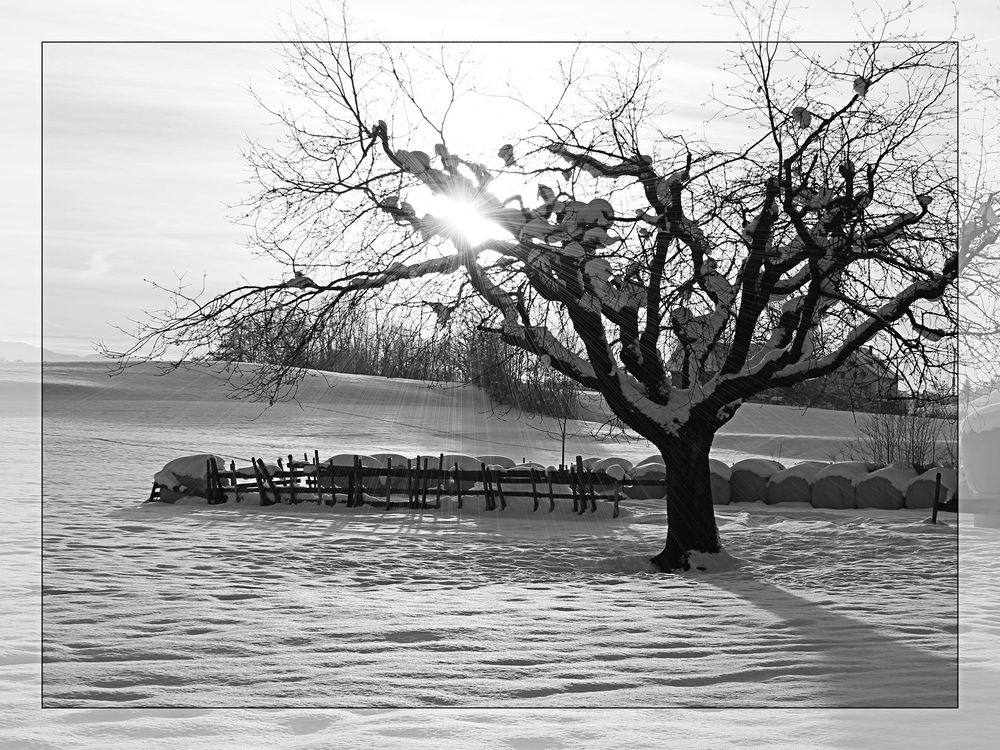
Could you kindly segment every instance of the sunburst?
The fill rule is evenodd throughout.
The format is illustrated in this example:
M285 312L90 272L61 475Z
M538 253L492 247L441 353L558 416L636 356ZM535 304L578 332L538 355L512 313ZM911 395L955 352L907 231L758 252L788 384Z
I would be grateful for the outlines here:
M454 232L473 245L477 245L489 239L501 239L509 237L508 233L485 216L482 211L482 204L473 199L461 199L438 194L430 197L426 202L427 210L430 214L444 221Z

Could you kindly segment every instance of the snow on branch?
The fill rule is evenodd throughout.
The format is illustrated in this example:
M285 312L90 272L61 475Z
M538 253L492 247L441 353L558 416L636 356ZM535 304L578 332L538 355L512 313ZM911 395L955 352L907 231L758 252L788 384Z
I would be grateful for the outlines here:
M501 328L501 335L505 341L540 357L544 363L563 374L590 388L598 388L599 384L593 367L587 360L573 352L561 342L547 327L538 325L524 325L512 319L505 319Z

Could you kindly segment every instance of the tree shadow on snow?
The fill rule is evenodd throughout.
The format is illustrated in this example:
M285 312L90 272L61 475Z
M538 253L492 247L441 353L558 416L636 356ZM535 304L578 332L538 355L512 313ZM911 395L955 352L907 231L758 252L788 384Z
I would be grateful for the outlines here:
M942 629L940 622L942 612L928 612L927 622L895 622L885 610L886 600L847 600L855 615L836 611L844 603L814 601L758 578L749 572L716 575L705 581L779 619L760 624L769 631L759 639L769 649L761 653L768 680L783 681L807 680L811 686L799 704L826 707L927 707L950 708L958 706L957 618ZM941 632L953 634L945 646L941 646ZM917 645L921 637L932 642Z

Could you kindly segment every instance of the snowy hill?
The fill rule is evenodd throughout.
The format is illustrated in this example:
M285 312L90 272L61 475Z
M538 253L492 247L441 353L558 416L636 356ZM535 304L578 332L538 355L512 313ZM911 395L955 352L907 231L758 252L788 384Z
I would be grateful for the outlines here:
M20 342L0 341L0 362L65 362L81 361L85 359L97 359L96 355L84 358L77 355L69 354Z
M557 423L550 419L493 410L487 397L478 388L459 384L431 384L424 381L310 371L299 387L294 402L280 403L267 410L261 403L227 400L227 377L220 367L183 370L164 375L155 364L144 364L112 378L107 363L72 362L44 365L46 415L71 414L95 398L106 402L109 414L149 409L168 425L202 424L206 402L223 404L231 420L251 419L260 424L285 425L279 436L285 451L325 450L326 446L363 453L386 451L417 453L421 451L507 454L516 460L527 457L546 462L560 461ZM868 416L827 410L747 403L716 437L714 455L729 462L753 455L790 461L827 458L856 434L858 421ZM591 435L600 427L600 421L571 423L566 455L620 456L639 461L655 451L645 440L595 442ZM242 365L246 373L253 365ZM337 435L335 444L327 437Z

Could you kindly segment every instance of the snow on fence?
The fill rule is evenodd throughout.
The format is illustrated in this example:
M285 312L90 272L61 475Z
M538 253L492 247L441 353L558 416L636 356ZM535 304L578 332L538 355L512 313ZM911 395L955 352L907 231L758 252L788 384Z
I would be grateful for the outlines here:
M487 510L506 510L509 498L531 498L534 512L545 506L552 513L558 500L571 500L574 513L596 512L599 501L613 503L613 517L619 517L624 482L622 472L588 469L579 455L574 465L544 468L536 464L513 465L507 469L499 463L480 462L478 469L462 468L462 461L445 462L445 455L399 459L387 455L384 464L365 455L339 456L320 462L317 450L312 457L278 459L273 465L253 456L250 467L237 468L233 461L227 467L223 459L209 455L191 456L171 462L155 475L149 501L171 503L188 496L204 497L210 504L256 498L262 506L311 502L332 506L342 501L347 508L363 505L415 509L440 508L443 494L455 497L459 508L468 497L484 497ZM658 484L662 495L662 480L645 480L645 484ZM626 483L643 483L643 479ZM193 468L200 464L200 472Z
M311 457L279 459L272 465L254 456L249 467L239 468L217 456L205 454L174 459L155 475L149 501L173 503L185 496L205 497L210 504L258 498L260 506L312 502L332 506L342 501L347 508L363 505L415 509L440 508L443 494L456 498L459 509L466 498L484 498L486 510L506 510L509 498L530 499L534 513L545 507L552 513L558 501L571 500L573 513L597 512L598 501L613 503L613 517L618 518L621 500L664 497L666 468L650 459L633 466L623 459L587 460L578 455L572 465L555 468L525 461L516 466L510 458L493 456L472 457L453 454L407 458L394 453L371 456L341 454L321 462L317 450ZM883 508L932 508L934 520L939 511L958 512L957 471L949 468L932 468L919 475L912 467L895 465L881 469L858 462L833 463L806 462L784 470L778 462L762 459L746 459L730 468L715 459L711 461L713 502L720 505L732 502L808 502L818 508L834 509Z

